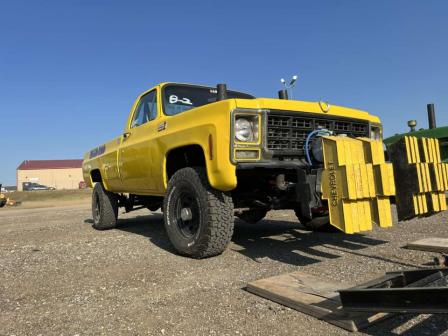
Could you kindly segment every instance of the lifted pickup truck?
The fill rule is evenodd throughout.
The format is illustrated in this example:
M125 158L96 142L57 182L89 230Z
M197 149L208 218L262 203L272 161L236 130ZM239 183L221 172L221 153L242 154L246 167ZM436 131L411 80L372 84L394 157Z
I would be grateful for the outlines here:
M137 98L131 110L122 135L86 153L83 164L84 180L90 187L94 186L92 202L93 228L108 229L116 226L119 206L129 211L145 207L153 212L162 207L166 231L175 249L181 254L197 258L209 257L223 252L231 240L235 215L249 223L259 222L270 209L293 209L302 224L311 230L320 229L330 224L349 234L371 229L373 222L385 228L392 225L389 197L396 195L391 163L385 163L382 141L382 128L379 118L362 111L336 106L321 102L288 101L285 90L278 93L281 99L256 98L249 94L227 90L224 84L213 87L173 83L163 83L145 92Z

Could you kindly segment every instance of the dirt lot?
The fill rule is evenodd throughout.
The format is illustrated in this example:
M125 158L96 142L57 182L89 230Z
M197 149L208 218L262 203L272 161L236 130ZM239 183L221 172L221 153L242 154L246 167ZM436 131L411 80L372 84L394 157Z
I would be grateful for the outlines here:
M0 335L245 335L344 335L348 333L339 328L250 294L244 290L246 283L256 279L297 270L335 280L363 282L382 272L424 265L431 261L434 254L400 249L406 242L430 236L448 237L448 213L428 218L401 223L390 229L376 230L368 234L350 236L338 233L311 233L301 229L291 212L271 212L268 219L257 226L245 225L238 221L231 247L221 256L205 260L193 260L178 256L173 251L165 234L161 214L151 214L146 209L120 217L120 228L102 232L92 229L89 205L87 199L81 204L41 209L0 209ZM433 335L448 334L448 315L401 315L380 323L364 331L367 335Z

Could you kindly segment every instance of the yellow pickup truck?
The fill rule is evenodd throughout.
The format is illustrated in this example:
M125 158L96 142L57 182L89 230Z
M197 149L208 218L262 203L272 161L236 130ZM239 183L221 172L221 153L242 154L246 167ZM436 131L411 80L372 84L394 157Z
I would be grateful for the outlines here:
M336 106L323 102L308 102L288 100L285 91L278 92L281 99L256 98L250 94L228 90L223 83L213 87L174 83L162 83L145 92L138 97L132 107L123 132L120 136L87 152L84 158L83 171L85 182L93 188L92 208L94 229L108 229L116 226L119 206L129 211L145 207L152 211L162 208L166 230L172 244L179 253L196 258L208 257L222 253L230 242L233 233L234 215L249 223L259 222L270 209L293 209L303 225L310 229L319 229L330 224L347 233L353 233L371 229L372 222L384 227L391 226L389 198L395 194L392 168L384 160L381 123L378 117L359 110Z

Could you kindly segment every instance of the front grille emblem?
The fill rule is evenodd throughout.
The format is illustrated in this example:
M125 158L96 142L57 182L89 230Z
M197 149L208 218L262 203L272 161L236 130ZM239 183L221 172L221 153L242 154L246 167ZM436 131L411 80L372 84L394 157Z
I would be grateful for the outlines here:
M325 113L329 112L329 111L331 107L331 106L328 102L320 101L319 104L320 107L323 112Z

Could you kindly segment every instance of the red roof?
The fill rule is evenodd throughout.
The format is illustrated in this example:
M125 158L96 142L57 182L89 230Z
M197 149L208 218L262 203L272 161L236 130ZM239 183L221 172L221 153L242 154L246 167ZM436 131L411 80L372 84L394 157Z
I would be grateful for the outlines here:
M18 170L29 170L50 169L62 169L77 168L81 168L83 160L81 159L77 159L73 160L26 160L21 163L17 169Z

